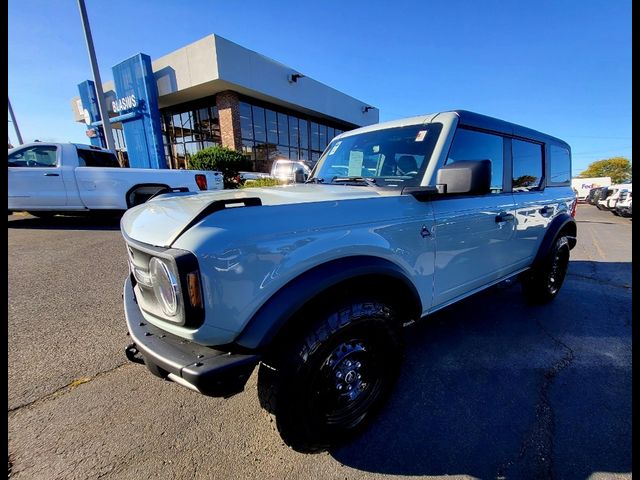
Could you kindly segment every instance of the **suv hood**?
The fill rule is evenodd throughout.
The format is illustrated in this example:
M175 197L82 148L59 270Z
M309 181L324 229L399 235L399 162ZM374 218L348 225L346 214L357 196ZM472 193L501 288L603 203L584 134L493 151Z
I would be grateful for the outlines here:
M277 187L211 191L197 193L167 194L127 210L121 221L121 229L125 237L153 246L168 247L176 235L182 230L207 206L214 201L221 200L241 199L258 197L265 206L357 199L399 194L399 191L363 186L309 184L298 184Z

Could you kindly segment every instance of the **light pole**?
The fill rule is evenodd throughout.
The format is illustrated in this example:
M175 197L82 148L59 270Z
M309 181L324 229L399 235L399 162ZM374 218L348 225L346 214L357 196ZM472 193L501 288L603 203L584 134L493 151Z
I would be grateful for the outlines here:
M115 147L105 99L101 80L97 62L89 23L84 0L78 0L78 4L79 8L88 51L95 84L100 114L102 121L107 148L115 151Z
M23 143L22 137L18 127L12 107L10 101L9 97L8 100L8 108L12 123L13 123L17 138L20 145L24 144Z

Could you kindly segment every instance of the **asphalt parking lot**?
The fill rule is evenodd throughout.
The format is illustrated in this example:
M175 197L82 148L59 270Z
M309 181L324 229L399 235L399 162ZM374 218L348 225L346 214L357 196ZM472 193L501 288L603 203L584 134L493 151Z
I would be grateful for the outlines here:
M121 302L121 287L127 272L126 255L117 220L60 219L45 221L19 214L8 217L8 383L9 459L12 478L333 478L450 477L481 478L631 478L631 221L587 205L578 206L578 241L562 291L552 304L535 308L524 303L519 285L491 289L444 310L408 330L405 366L392 398L376 421L355 441L327 454L303 455L286 448L258 404L255 374L244 392L230 399L212 399L151 376L143 366L127 363L122 350L128 344Z

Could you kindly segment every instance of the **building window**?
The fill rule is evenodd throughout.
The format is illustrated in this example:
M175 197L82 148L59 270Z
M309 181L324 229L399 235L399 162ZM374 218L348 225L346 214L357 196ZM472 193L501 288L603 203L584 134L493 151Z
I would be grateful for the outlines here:
M243 139L248 139L253 140L253 121L252 117L251 106L244 102L240 102L240 114L241 130L241 134Z
M270 144L278 144L278 129L277 114L272 110L266 110L267 132L267 142Z
M254 138L256 142L266 142L266 129L265 112L265 108L253 106L252 105Z
M197 102L172 107L162 110L165 144L165 155L168 165L172 168L189 168L189 159L196 153L204 148L219 145L221 141L218 110L215 104L215 97L209 97Z
M251 158L255 171L269 172L273 161L278 158L285 158L306 161L311 168L318 160L322 152L328 143L335 135L342 133L344 126L329 125L317 119L306 117L302 114L295 114L273 105L266 105L260 102L246 98L240 102L240 116L242 143L242 150Z

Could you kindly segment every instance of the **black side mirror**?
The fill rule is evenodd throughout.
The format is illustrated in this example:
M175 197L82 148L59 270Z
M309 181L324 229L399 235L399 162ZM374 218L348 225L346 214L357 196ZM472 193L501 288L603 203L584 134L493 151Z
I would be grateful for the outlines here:
M491 164L490 160L472 160L468 161L457 161L454 163L446 165L438 170L436 183L439 190L447 194L463 194L482 195L490 192L491 172Z
M305 181L305 175L303 170L299 169L297 169L294 174L294 182L297 183L304 183Z

